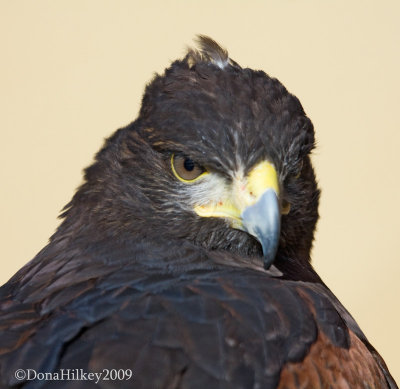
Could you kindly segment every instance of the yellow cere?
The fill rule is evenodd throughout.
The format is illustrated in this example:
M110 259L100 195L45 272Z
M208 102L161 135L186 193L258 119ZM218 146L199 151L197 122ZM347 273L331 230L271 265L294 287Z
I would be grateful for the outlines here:
M248 176L247 191L250 193L257 199L264 193L266 189L270 188L274 190L279 197L279 189L278 178L276 170L274 166L270 162L266 161L262 161L253 168L250 172Z
M230 219L232 227L237 228L241 228L242 224L241 215L245 208L257 202L264 192L269 189L273 189L279 195L279 188L277 172L272 164L267 161L263 161L255 166L251 171L247 178L238 178L233 182L232 190L229 197L221 199L215 202L211 201L207 204L195 206L194 210L199 216L206 217L222 217ZM233 188L240 188L235 190Z

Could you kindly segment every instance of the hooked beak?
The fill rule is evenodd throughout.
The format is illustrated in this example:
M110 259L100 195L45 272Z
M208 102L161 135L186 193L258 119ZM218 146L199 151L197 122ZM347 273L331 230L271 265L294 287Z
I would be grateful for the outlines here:
M256 238L261 243L263 252L264 268L268 269L274 261L278 246L280 233L280 215L278 198L276 193L272 188L268 188L261 196L256 203L245 208L241 214L244 230Z
M273 262L278 248L280 233L281 212L279 202L279 187L277 173L274 166L269 161L262 161L254 167L246 177L237 177L233 183L231 197L227 199L221 199L217 202L194 207L195 211L198 215L205 217L223 217L231 221L231 226L235 228L244 230L257 239L262 245L264 264L264 268L268 269Z

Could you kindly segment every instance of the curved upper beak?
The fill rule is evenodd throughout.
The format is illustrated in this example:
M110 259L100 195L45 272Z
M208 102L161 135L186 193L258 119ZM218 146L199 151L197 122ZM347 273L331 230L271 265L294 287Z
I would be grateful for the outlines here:
M229 198L219 199L216 201L194 207L197 214L204 217L223 217L231 220L231 226L245 231L252 235L261 243L263 252L264 264L264 268L268 269L274 261L278 247L280 235L280 228L281 216L279 198L279 187L277 173L275 168L269 161L262 161L253 168L246 177L237 177L233 180L232 189Z
M261 243L263 252L264 268L268 269L274 261L278 246L280 234L280 211L278 197L274 189L268 188L260 197L255 204L249 206L244 209L241 215L244 230L253 236Z

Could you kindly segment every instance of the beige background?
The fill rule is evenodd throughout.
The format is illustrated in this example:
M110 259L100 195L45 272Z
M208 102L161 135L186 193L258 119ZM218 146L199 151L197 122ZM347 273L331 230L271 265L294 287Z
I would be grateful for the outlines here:
M196 33L208 34L228 48L231 56L243 66L261 69L278 78L301 100L317 131L318 147L314 159L322 191L321 215L313 258L315 267L326 282L356 318L370 340L383 355L395 377L400 381L399 335L400 259L398 250L400 225L399 197L400 101L400 30L398 1L301 0L251 1L78 1L0 1L0 125L1 137L0 166L0 192L1 282L5 281L41 249L58 224L56 217L81 181L81 170L90 163L104 138L136 117L143 88L155 71L161 71L174 59L183 55L185 47Z

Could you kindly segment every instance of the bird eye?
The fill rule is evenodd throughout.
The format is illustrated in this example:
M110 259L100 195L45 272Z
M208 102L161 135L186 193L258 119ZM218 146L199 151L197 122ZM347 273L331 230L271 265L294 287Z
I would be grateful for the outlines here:
M281 203L281 213L282 215L286 215L290 212L291 206L291 205L287 200L283 199Z
M175 176L180 180L184 182L192 182L194 181L207 172L204 168L200 166L190 158L185 156L172 154L171 159L171 168Z

